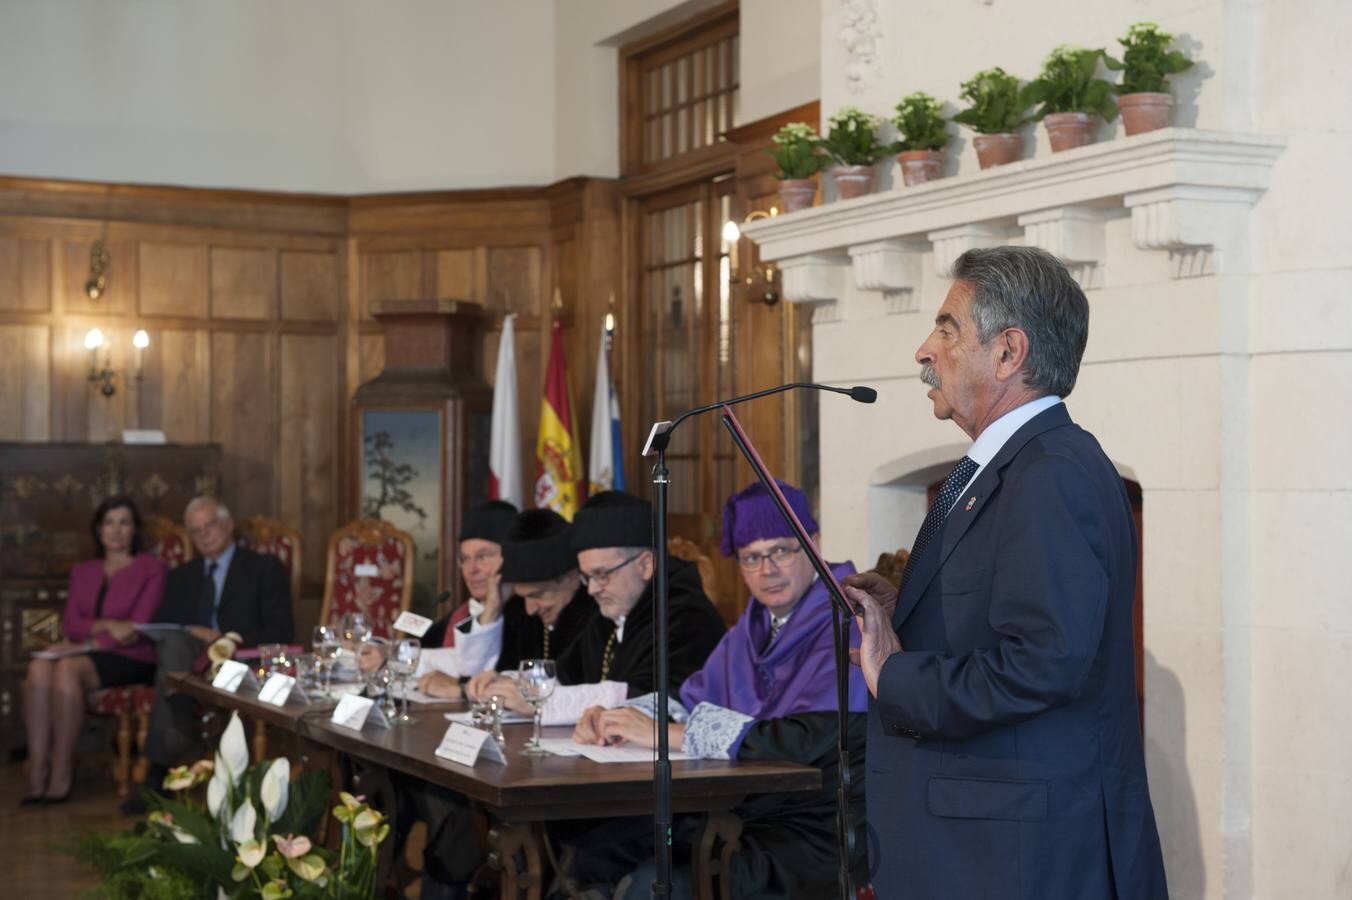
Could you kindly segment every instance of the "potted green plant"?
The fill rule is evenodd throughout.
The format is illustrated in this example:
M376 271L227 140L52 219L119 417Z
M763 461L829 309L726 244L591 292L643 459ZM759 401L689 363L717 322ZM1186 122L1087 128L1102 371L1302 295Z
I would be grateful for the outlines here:
M1126 35L1117 41L1124 49L1121 62L1105 54L1105 65L1110 69L1123 71L1122 82L1116 86L1117 104L1122 114L1125 132L1128 136L1168 126L1173 103L1167 77L1189 69L1194 64L1181 51L1168 49L1175 37L1154 23L1142 22L1130 26Z
M941 178L945 164L945 154L943 150L949 139L941 103L926 92L913 92L897 104L893 122L897 128L900 139L897 144L899 152L898 160L906 186Z
M786 213L813 206L817 187L813 177L825 166L828 160L818 152L819 137L809 125L800 121L785 124L772 139L773 146L768 151L779 168L779 193Z
M1054 49L1045 60L1040 75L1023 88L1021 99L1027 106L1039 105L1033 116L1044 122L1053 153L1091 143L1095 124L1090 116L1097 113L1106 121L1112 121L1117 113L1113 100L1113 89L1110 83L1095 76L1098 64L1105 52L1101 49L1088 49L1063 45Z
M849 199L867 194L871 188L873 174L872 166L885 156L896 152L896 146L881 143L876 133L882 121L877 117L867 114L853 106L845 106L830 118L828 134L818 144L836 164L832 171L839 199Z
M984 169L1014 161L1020 157L1023 146L1023 137L1017 131L1026 119L1027 104L1022 102L1019 79L1007 73L999 66L976 73L961 85L960 96L969 106L952 117L954 121L972 128L976 133L974 143L980 168Z

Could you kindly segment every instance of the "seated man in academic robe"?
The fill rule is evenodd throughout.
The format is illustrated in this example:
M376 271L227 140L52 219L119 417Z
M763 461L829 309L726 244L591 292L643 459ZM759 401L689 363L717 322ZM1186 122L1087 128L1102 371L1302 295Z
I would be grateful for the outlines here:
M789 760L821 768L823 785L818 792L752 796L734 810L743 822L740 848L727 875L735 897L827 898L836 894L837 851L835 801L837 779L835 675L830 597L764 488L758 482L730 498L724 508L723 553L735 556L753 598L702 668L686 680L671 705L676 721L667 727L671 747L701 758ZM617 884L615 898L648 898L654 874L651 819L604 822L571 843L571 877L582 887ZM574 730L575 741L653 746L652 697L640 697L616 709L587 709ZM863 768L868 692L857 667L849 675L849 733L855 852L851 864L860 883L866 879L866 846L863 816ZM679 815L674 822L674 898L694 895L688 861L703 818ZM794 511L816 540L817 527L802 491L781 485ZM850 562L831 566L838 579L855 572ZM858 646L858 632L851 630L851 646Z
M653 582L656 560L652 547L652 504L620 491L603 491L590 498L573 518L571 544L584 585L600 611L557 662L558 686L542 709L542 722L548 725L573 724L584 709L597 705L610 707L654 690ZM672 558L668 565L668 630L670 687L673 692L704 663L726 631L723 621L704 591L696 565ZM524 714L531 711L508 673L480 690L499 696L508 708Z

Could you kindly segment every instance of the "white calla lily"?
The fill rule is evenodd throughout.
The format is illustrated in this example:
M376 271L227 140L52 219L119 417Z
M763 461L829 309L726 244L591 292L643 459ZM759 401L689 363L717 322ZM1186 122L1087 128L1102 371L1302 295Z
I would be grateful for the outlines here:
M252 803L246 800L236 810L231 820L231 839L237 843L242 843L254 839L257 822L257 815Z
M263 860L267 852L267 845L257 840L248 840L237 845L238 857L239 862L250 869L257 867Z
M287 808L290 770L289 760L284 757L272 760L260 785L260 797L269 823L276 822Z
M229 816L231 811L225 808L229 785L229 777L223 765L217 765L207 787L207 807L213 818L220 819Z
M238 784L249 763L249 752L243 725L237 713L232 713L231 718L222 736L218 753L221 765L217 766L217 772L222 767L226 768L232 786Z

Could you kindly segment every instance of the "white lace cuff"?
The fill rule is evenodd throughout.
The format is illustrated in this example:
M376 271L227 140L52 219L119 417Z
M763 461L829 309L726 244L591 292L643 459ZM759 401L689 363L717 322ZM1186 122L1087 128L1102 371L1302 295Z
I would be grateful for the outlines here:
M605 681L599 683L564 686L557 686L553 693L545 703L542 710L542 725L571 725L576 723L583 711L593 706L612 708L622 704L627 693L627 684L623 682Z
M650 718L656 718L657 694L654 692L630 699L621 705L636 709L642 712ZM669 716L675 723L682 723L686 721L689 715L687 711L678 699L670 697L668 701L668 710Z
M755 719L750 716L706 702L701 702L691 713L685 729L682 751L687 754L706 759L730 759Z
M470 676L494 668L501 650L503 627L503 619L499 618L488 625L479 624L477 618L470 618L471 626L468 632L461 631L456 637L456 650L459 656L459 664L462 674Z

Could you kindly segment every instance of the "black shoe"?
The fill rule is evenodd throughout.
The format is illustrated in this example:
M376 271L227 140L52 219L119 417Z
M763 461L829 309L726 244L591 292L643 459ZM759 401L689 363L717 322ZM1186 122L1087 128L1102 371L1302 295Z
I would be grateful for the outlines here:
M139 789L132 793L120 803L118 809L123 815L132 816L140 816L145 814L148 808L142 792Z

